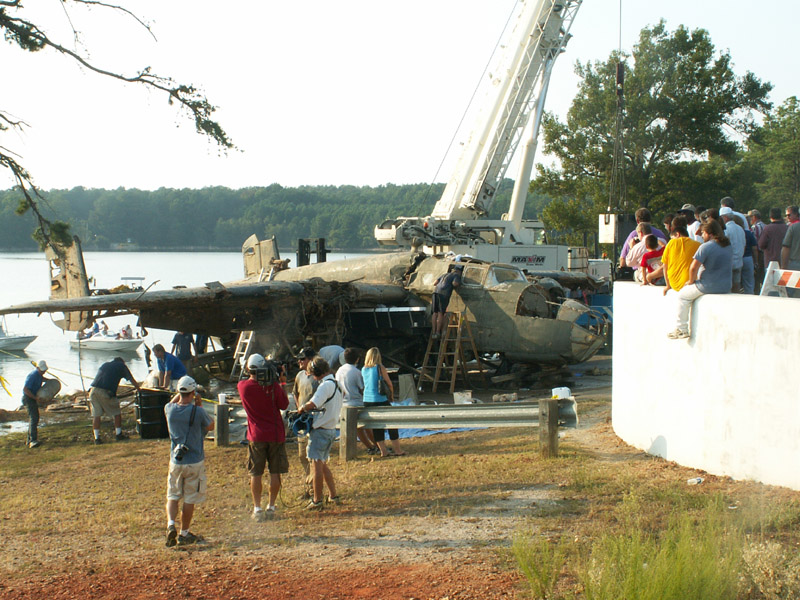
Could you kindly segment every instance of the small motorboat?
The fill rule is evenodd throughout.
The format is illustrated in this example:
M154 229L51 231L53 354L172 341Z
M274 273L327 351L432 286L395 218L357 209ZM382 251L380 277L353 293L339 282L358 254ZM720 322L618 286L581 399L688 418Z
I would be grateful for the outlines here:
M134 338L132 332L130 325L126 326L119 332L111 332L105 322L102 322L103 326L101 329L96 323L94 328L87 333L79 332L76 339L70 341L70 347L73 349L78 349L127 352L135 352L144 341L141 337Z
M16 335L8 332L6 326L5 318L3 317L0 321L0 349L7 350L25 350L29 344L35 340L37 336L33 335Z
M128 339L119 338L115 335L106 335L99 333L87 338L70 340L70 345L71 349L91 350L115 351L126 352L135 352L144 341L142 338Z

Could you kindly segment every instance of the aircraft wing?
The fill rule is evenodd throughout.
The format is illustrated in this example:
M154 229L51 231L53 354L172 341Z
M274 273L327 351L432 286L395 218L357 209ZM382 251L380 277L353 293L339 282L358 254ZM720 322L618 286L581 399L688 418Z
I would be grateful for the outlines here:
M89 321L118 315L138 314L141 326L188 332L201 332L213 335L224 335L231 332L252 329L301 315L307 320L322 315L331 307L338 309L402 302L408 294L400 285L327 282L314 279L300 282L281 281L221 283L211 282L202 287L89 296L27 303L0 309L0 315L24 313L62 313L79 312L87 315Z

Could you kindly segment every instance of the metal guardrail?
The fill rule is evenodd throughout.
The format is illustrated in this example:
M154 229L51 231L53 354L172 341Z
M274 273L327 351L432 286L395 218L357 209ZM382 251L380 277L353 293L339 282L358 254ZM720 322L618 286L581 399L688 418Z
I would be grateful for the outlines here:
M355 458L357 451L357 427L364 427L368 429L405 428L437 429L479 427L538 427L543 456L557 456L557 430L559 426L576 428L578 424L577 405L574 399L546 399L540 401L507 403L451 405L394 406L369 408L347 407L343 410L340 428L340 458L345 461Z
M483 427L516 427L537 426L539 422L539 401L531 402L449 405L392 406L387 407L363 408L358 411L358 426L368 428L416 428L425 429ZM576 402L570 399L558 400L558 419L560 427L578 427Z

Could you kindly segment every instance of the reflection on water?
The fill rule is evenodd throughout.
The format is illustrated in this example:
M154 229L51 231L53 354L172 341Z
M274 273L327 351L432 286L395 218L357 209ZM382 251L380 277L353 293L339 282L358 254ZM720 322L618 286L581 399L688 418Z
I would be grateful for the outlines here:
M87 389L100 365L114 357L108 351L70 350L69 341L76 334L63 332L52 323L49 314L38 315L8 315L7 322L9 330L14 333L39 336L24 352L0 351L0 374L8 381L11 397L0 386L0 408L10 410L19 406L25 377L34 368L32 363L44 358L51 368L48 374L62 380L62 393L78 389ZM94 277L98 288L113 288L120 284L123 277L145 277L144 288L157 281L151 290L167 290L179 285L192 287L215 281L228 282L243 277L241 254L237 252L193 253L132 252L115 253L85 252L87 275ZM49 295L49 275L44 255L37 253L0 253L0 307L47 299ZM142 345L137 352L122 354L135 377L141 381L148 372ZM144 339L148 347L160 342L169 350L174 332L148 328L149 335ZM129 323L137 331L135 314L106 319L110 329L117 331ZM365 256L357 253L340 254L330 253L327 261Z

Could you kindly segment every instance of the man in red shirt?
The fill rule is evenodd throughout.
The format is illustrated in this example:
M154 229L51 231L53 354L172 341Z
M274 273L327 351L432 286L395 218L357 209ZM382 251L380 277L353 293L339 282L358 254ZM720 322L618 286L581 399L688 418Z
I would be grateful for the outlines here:
M285 429L281 411L288 408L288 397L280 384L277 370L259 354L252 354L247 361L248 378L239 382L237 387L247 416L248 462L248 470L250 477L250 486L254 504L253 519L260 522L275 516L276 502L281 486L281 474L288 472L288 460L285 448ZM267 465L270 473L269 496L269 504L265 511L261 506L262 486L262 476Z

